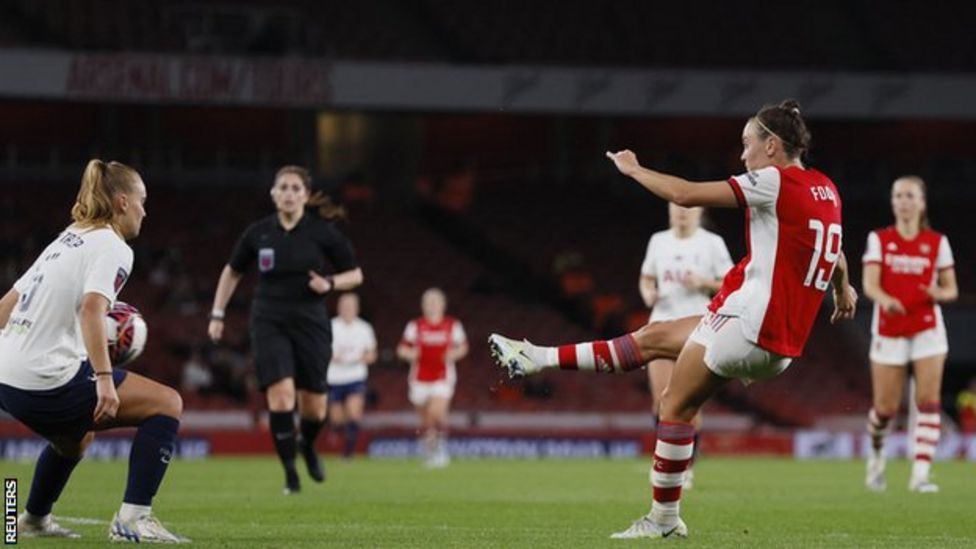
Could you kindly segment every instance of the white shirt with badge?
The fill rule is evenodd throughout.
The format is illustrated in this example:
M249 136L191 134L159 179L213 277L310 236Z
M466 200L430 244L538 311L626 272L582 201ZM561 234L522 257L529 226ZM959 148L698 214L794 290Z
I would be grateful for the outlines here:
M692 235L685 238L678 238L675 231L670 229L656 233L650 239L641 269L641 275L655 278L657 289L657 298L650 317L651 321L668 320L704 314L711 298L701 290L692 290L685 287L682 281L691 274L703 280L720 280L733 265L728 249L720 236L700 227Z
M82 229L69 226L40 255L31 267L14 285L19 297L6 326L0 334L0 383L24 390L43 390L56 388L68 382L77 372L87 353L83 340L78 312L83 296L88 293L97 293L107 298L111 307L132 270L133 251L116 232L109 228Z
M367 380L368 374L368 366L363 360L366 353L378 346L373 328L369 323L361 319L357 318L350 322L346 322L340 317L334 317L331 322L332 330L332 359L329 366L327 376L327 383L331 386L348 384Z

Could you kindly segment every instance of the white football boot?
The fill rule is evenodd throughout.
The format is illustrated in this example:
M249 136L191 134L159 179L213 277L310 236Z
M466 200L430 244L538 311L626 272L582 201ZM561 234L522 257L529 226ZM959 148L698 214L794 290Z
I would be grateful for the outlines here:
M505 369L511 378L519 378L534 374L540 371L543 367L529 354L528 349L532 344L527 341L519 342L497 334L491 334L488 339L490 353L496 364Z
M153 514L147 514L132 520L122 521L117 514L113 518L109 533L109 539L113 542L154 543L186 543L190 542L189 538L170 533Z
M72 538L80 538L81 536L72 530L62 527L56 522L51 514L39 518L30 515L25 511L18 516L17 525L19 534L25 537L49 537Z
M666 526L659 525L652 520L648 514L638 519L626 530L612 534L610 539L630 539L653 538L667 538L671 537L680 538L685 538L688 534L688 530L686 525L682 519L678 518L674 525Z
M866 467L865 486L870 490L876 492L882 492L886 490L886 485L885 470L886 462L882 453L871 451L867 459Z
M911 476L908 487L909 491L917 493L939 493L939 486L935 484L927 477L921 477Z

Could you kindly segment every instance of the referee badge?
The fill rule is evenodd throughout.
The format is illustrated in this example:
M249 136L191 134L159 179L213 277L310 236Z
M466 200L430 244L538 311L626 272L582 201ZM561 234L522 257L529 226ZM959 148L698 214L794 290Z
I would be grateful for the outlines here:
M262 272L268 272L274 268L274 248L261 248L259 251L259 270Z

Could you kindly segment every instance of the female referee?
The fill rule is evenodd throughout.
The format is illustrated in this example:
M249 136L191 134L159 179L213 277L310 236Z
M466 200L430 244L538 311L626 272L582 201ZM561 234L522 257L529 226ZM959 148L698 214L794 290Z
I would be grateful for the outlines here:
M865 483L870 490L881 491L886 490L884 440L894 416L898 413L909 362L916 382L916 403L918 411L912 427L915 454L908 488L914 492L929 493L938 491L938 486L930 481L931 464L940 435L940 400L942 375L948 348L948 341L939 303L954 301L958 296L952 251L946 237L930 228L926 207L926 185L917 175L896 179L891 188L891 203L896 225L872 231L869 235L864 257L863 282L864 293L875 302L872 326L872 339L869 353L873 391L873 406L869 413L867 428L873 442L868 457Z
M362 283L363 277L350 243L328 220L306 213L306 205L310 203L311 177L306 169L296 166L284 166L278 170L270 193L277 213L252 223L241 236L219 278L208 328L210 338L217 342L223 335L225 308L244 273L256 262L258 266L259 278L252 306L250 328L259 383L266 396L272 438L286 475L285 494L300 491L300 483L295 466L296 452L300 449L310 475L317 482L324 481L325 471L313 445L326 417L326 374L331 355L331 324L323 296L332 291L352 289ZM296 433L294 416L297 402L301 429ZM336 274L323 274L330 267Z
M104 319L131 272L134 252L124 242L138 236L145 216L146 187L137 171L120 163L91 160L85 169L71 214L73 222L52 242L0 302L0 406L49 442L39 456L26 507L18 520L20 532L29 537L79 537L76 533L58 525L51 517L52 508L97 431L120 427L137 427L131 449L127 484L122 505L109 527L111 541L179 543L189 541L166 530L151 512L151 505L172 457L183 404L177 391L132 372L111 368Z
M835 308L832 320L853 317L857 297L847 278L847 267L841 246L841 203L836 187L826 175L803 165L802 155L809 146L810 136L795 100L764 107L746 123L742 133L742 159L748 172L724 181L696 183L644 168L630 150L606 154L616 168L662 199L684 206L745 208L749 254L726 275L705 316L662 323L664 328L628 334L612 340L544 348L492 334L488 340L494 359L512 375L525 375L549 367L607 372L632 370L649 360L670 352L675 339L686 338L662 401L651 479L654 492L650 512L611 538L646 538L687 537L688 528L678 514L683 478L693 451L694 428L690 422L707 400L731 378L749 382L775 376L787 368L793 358L801 354L827 289L833 283ZM690 334L685 327L697 318L699 323Z

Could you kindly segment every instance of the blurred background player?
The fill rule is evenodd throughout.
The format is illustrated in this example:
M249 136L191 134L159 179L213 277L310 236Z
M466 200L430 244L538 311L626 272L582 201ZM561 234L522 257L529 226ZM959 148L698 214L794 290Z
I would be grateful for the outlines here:
M456 363L467 355L469 348L465 332L459 319L446 315L447 302L445 294L438 288L429 288L423 294L421 304L422 316L408 322L397 350L398 357L410 363L409 382L409 399L416 409L420 425L420 446L425 464L429 467L443 467L449 464L447 444L448 414L456 383Z
M646 306L652 308L650 322L702 315L706 312L710 298L721 286L723 276L733 265L729 251L721 237L701 227L703 208L686 208L669 203L669 229L655 233L650 238L642 265L639 286L641 296ZM649 362L647 369L649 385L652 397L652 408L657 415L663 392L671 376L674 366L674 359L660 358ZM701 415L697 414L693 421L696 431L695 447L698 448L698 434L701 428ZM691 488L692 470L690 466L685 481L685 489Z
M359 318L360 306L359 297L354 293L344 293L338 298L337 309L338 315L332 319L332 359L326 376L329 387L329 420L334 429L343 431L345 437L343 454L344 458L350 458L355 451L364 410L368 369L377 359L377 342L373 328L369 322Z
M931 464L940 435L940 401L942 377L949 344L939 304L954 301L958 296L953 256L947 237L931 229L927 213L926 185L919 176L907 176L896 179L891 188L891 203L896 225L873 231L869 234L863 260L863 291L874 303L870 352L873 404L868 416L867 428L873 442L867 461L866 487L878 491L886 489L884 446L885 438L900 407L910 364L915 382L915 403L917 410L911 428L914 451L909 490L919 492L937 492L939 487L930 481Z
M51 243L0 302L0 406L49 442L39 456L26 507L18 520L20 532L26 536L51 537L80 537L75 533L58 525L51 516L52 508L97 431L120 427L137 427L130 453L128 478L123 502L109 529L111 541L180 543L187 540L168 531L152 514L151 504L173 456L183 402L176 390L131 372L111 367L104 319L132 271L133 251L125 242L138 236L145 216L146 187L137 171L119 162L89 161L71 215L74 222Z
M620 539L686 537L688 530L678 512L684 476L693 453L694 427L690 423L703 404L731 378L748 382L777 376L802 352L827 289L833 283L835 308L832 320L853 317L857 296L849 283L842 248L841 202L835 186L825 174L803 165L802 158L812 139L795 101L789 100L764 107L742 129L742 159L748 172L724 181L694 183L642 167L631 150L607 154L617 169L659 197L684 206L746 208L749 254L724 277L723 285L681 351L662 402L652 472L653 499L650 512L611 537ZM547 366L604 372L632 369L645 359L633 334L610 340L555 347L539 347L491 334L489 342L496 361L514 375L536 372Z
M300 482L294 465L299 446L311 477L318 483L325 479L325 470L313 446L326 417L326 372L331 356L331 323L323 296L331 291L352 289L362 283L363 277L350 243L334 226L333 222L305 212L311 193L311 177L306 169L296 166L284 166L278 170L270 193L277 212L251 224L239 238L218 282L208 328L210 339L218 342L223 335L225 308L245 272L256 262L260 272L251 312L251 338L259 384L265 394L270 417L271 434L286 475L285 494L300 491ZM301 429L296 433L294 415L297 403ZM324 275L331 268L336 274Z

